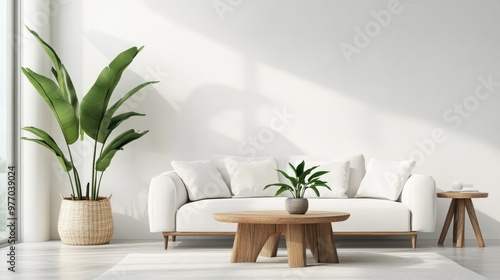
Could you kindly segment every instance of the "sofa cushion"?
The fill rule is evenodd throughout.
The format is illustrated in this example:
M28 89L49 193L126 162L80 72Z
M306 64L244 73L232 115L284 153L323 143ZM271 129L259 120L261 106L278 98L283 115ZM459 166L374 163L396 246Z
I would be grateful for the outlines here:
M333 230L337 232L348 231L353 232L397 232L410 230L410 211L404 204L397 202L387 200L355 198L357 199L319 199L309 198L309 211L334 211L347 212L351 214L347 221L332 223ZM241 211L284 210L285 197L262 197L260 198L230 198L202 200L185 204L177 211L176 222L176 230L180 232L235 232L238 224L219 222L213 219L212 215L215 213Z
M207 161L172 161L171 164L174 169L184 183L190 200L193 201L209 198L226 198L231 196L229 189L223 180L220 174L210 161L206 160Z
M382 161L374 159L371 159L368 165L366 174L355 196L356 197L363 197L382 198L396 201L400 195L404 185L414 168L416 163L414 160L392 161Z
M276 161L272 158L258 161L246 162L242 162L227 158L225 161L225 165L231 179L231 187L234 197L256 197L275 196L276 190L270 188L263 190L266 185L278 182L278 177L276 169Z
M231 182L231 178L229 173L227 170L225 163L225 159L230 159L235 160L239 162L248 162L259 161L269 159L274 157L249 157L237 156L217 154L212 154L210 157L212 161L212 163L217 169L221 175L226 184L229 188L231 193L233 193L232 191ZM278 164L277 166L278 170L280 167Z

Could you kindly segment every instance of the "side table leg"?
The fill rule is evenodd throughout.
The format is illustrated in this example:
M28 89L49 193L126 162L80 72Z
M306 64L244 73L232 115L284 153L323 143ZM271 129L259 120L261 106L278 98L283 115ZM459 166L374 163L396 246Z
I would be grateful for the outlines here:
M457 205L457 232L456 237L457 241L456 243L458 248L462 248L464 244L464 238L465 218L465 204L464 199L459 199Z
M453 199L455 202L456 200L455 204L453 220L453 244L455 244L457 243L457 239L458 221L458 213L459 201L458 199Z
M475 234L479 247L485 247L485 245L481 232L477 218L474 207L472 201L472 199L466 199L465 201L465 205Z
M456 201L455 199L452 199L444 224L442 229L441 234L439 238L438 244L443 244L449 228L451 223L451 221L455 213Z

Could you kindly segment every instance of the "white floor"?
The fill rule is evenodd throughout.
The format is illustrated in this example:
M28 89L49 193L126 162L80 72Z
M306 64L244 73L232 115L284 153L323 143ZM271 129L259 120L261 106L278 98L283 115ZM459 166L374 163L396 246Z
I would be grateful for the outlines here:
M9 264L3 261L0 267L0 279L92 279L98 276L115 265L129 253L164 253L162 241L113 240L111 244L99 246L70 246L64 245L59 241L54 241L39 243L16 244L16 262L15 273L8 271ZM434 240L419 240L417 251L422 252L435 252L456 262L461 265L490 279L500 279L500 240L486 240L486 248L478 248L475 240L466 240L465 248L456 248L448 241L442 246L438 246ZM389 239L380 240L356 239L343 239L337 238L336 243L338 249L347 248L364 248L368 251L375 252L412 252L409 240ZM169 242L169 250L196 251L208 251L227 250L232 247L232 238L219 238L201 239L185 237L179 237L177 242ZM0 254L5 257L9 252L8 247L0 248Z

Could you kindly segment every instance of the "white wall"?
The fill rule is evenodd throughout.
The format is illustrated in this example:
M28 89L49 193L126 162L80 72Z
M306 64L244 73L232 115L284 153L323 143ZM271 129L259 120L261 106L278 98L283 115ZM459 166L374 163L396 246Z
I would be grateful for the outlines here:
M148 233L147 210L148 183L153 175L171 168L169 162L173 159L203 159L214 153L245 155L327 154L331 156L363 152L367 158L394 159L413 157L419 161L416 172L434 176L440 190L447 190L453 181L463 181L491 194L489 198L474 201L485 239L498 238L500 219L497 203L500 192L500 126L498 122L500 102L500 22L498 1L314 1L282 0L270 1L186 0L170 1L52 0L53 6L59 10L52 20L52 41L73 77L80 94L89 89L101 69L119 52L131 46L146 45L125 74L119 89L126 90L146 80L162 81L127 104L130 109L147 113L147 117L134 119L124 126L150 131L149 135L119 152L104 179L103 195L111 194L116 228L114 238L159 239L161 235ZM439 216L436 232L419 237L437 239L449 203L448 199L439 199ZM69 193L65 179L54 172L52 198L57 199L59 193ZM279 130L269 130L270 122L280 114L289 116ZM52 238L58 238L56 227L59 203L52 203ZM483 87L481 79L494 81L493 86ZM347 56L342 50L348 43L353 54ZM475 238L469 227L466 238ZM89 153L82 149L81 158L85 159ZM382 25L374 20L382 17Z

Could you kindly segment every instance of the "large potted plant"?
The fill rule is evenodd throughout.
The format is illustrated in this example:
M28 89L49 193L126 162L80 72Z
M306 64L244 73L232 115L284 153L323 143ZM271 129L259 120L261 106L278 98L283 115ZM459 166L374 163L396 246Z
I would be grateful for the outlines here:
M63 197L58 224L59 233L63 243L73 245L92 245L109 243L112 236L114 227L109 197L100 197L100 188L103 175L117 151L122 150L125 145L144 136L149 131L137 132L133 129L127 130L111 139L112 132L123 122L132 117L145 115L137 112L125 112L117 114L117 111L124 102L145 87L158 81L149 81L141 84L130 90L114 103L110 105L110 99L124 71L142 49L135 47L128 49L121 53L106 67L102 70L93 85L80 102L77 95L70 76L61 60L52 47L48 44L36 32L28 29L37 40L52 62L52 72L54 79L39 74L28 68L21 68L24 74L50 108L58 124L64 140L65 152L49 133L39 128L31 126L21 128L37 137L22 137L22 139L38 143L53 152L68 176L72 194L68 197ZM76 142L84 140L84 135L91 137L93 144L93 155L91 169L91 179L86 185L86 190L84 195L81 179L74 160L72 149Z
M294 173L290 175L283 171L278 169L277 171L290 181L290 184L280 183L275 183L264 186L264 190L270 187L280 187L276 192L275 196L278 196L287 191L288 191L292 194L292 198L287 198L285 202L285 209L291 214L305 214L308 209L308 199L303 197L307 189L312 189L317 196L320 197L320 193L317 188L320 187L324 187L331 190L325 181L320 180L321 176L329 172L330 171L318 171L311 173L320 166L314 166L308 169L305 169L305 160L296 166L288 163Z

